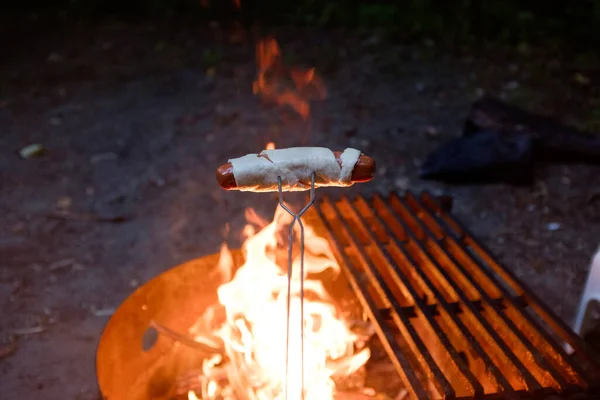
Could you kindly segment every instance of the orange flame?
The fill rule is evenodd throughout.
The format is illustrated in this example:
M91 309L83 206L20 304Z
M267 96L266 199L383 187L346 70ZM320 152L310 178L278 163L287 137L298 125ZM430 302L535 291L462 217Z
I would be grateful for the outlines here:
M331 269L337 274L340 268L326 239L317 235L310 225L305 224L305 277L300 277L300 258L297 254L293 260L290 318L289 368L288 395L285 394L287 295L287 271L277 263L278 236L291 223L292 217L279 207L272 222L267 223L252 210L247 210L246 217L260 227L260 231L251 234L242 246L245 260L229 282L222 284L218 290L219 302L225 313L223 322L215 328L214 309L209 309L197 326L212 327L212 333L224 340L227 363L220 355L204 360L202 381L203 399L214 399L323 400L333 400L336 393L334 378L349 376L368 361L370 354L368 347L360 348L358 336L351 331L348 324L341 316L338 308L320 280L307 277ZM299 286L301 278L305 279L304 318L304 396L301 392L300 313L301 298ZM219 269L233 268L232 258L223 247ZM197 396L191 391L187 399L198 400ZM230 275L223 271L224 276Z
M283 64L281 52L277 42L272 38L266 38L258 43L257 50L258 76L253 85L253 92L257 95L262 95L262 97L279 105L286 105L291 107L306 120L310 114L310 100L323 100L327 94L321 79L316 75L314 67L306 70L295 68L287 71Z

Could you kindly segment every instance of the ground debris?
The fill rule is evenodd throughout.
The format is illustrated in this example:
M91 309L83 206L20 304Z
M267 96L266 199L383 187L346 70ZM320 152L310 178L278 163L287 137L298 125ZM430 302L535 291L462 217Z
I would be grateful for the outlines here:
M47 328L43 326L39 325L30 327L22 328L18 328L10 329L9 332L10 333L14 335L21 336L26 336L34 334L38 334L44 332Z
M65 209L69 208L72 204L72 198L68 196L63 196L59 198L58 198L56 202L56 207L59 209Z
M18 342L14 340L12 340L8 343L0 345L0 360L2 360L10 357L15 354L18 348Z
M44 148L41 144L37 143L35 144L31 144L26 146L22 148L19 152L20 157L24 159L29 159L34 157L39 156L43 153L45 149Z
M72 270L83 270L84 268L81 264L77 263L74 259L70 258L67 258L56 261L49 265L48 270L51 272L53 272L64 269L69 268Z
M104 309L99 309L93 310L93 312L94 316L99 317L112 316L115 312L116 310L113 308L102 308Z

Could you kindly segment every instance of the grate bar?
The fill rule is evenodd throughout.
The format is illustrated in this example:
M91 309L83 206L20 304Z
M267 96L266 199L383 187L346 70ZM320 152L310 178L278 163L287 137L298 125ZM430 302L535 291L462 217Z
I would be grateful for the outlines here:
M383 246L376 246L376 250L382 258L386 260L386 266L393 270L393 274L397 276L404 290L409 293L416 306L419 311L425 318L447 351L451 356L455 364L463 375L471 385L476 394L479 395L483 393L483 388L477 379L469 369L465 362L435 319L430 307L420 298L404 273L398 268L391 255ZM350 212L355 219L360 222L362 227L368 226L361 215L351 203L346 198L342 198L341 202ZM377 240L372 233L366 230L366 234L372 244L376 244ZM450 314L450 310L442 303L442 308L446 313ZM506 385L502 385L506 390L510 390L510 385L505 381ZM388 290L387 297L393 296ZM338 217L341 217L338 208Z
M565 361L573 359L565 351L563 347L534 319L525 311L523 302L515 302L513 297L491 272L490 268L510 285L517 296L525 300L525 304L530 307L564 340L576 350L575 354L586 360L591 368L584 369L578 362L564 363L571 367L591 386L598 386L600 364L594 356L594 352L561 320L557 317L540 300L534 293L517 279L512 272L499 264L493 259L489 250L478 242L469 231L465 228L449 213L444 213L435 199L430 193L422 193L422 201L412 194L407 195L429 212L434 221L438 224L446 236L455 242L456 247L462 251L494 285L517 311L543 339L546 345L550 347ZM468 253L459 243L465 244L484 260L489 267L484 266L479 260Z
M333 233L333 227L319 206L315 208L323 224L327 229L327 234L334 245L333 248L335 253L343 262L345 267L346 275L357 296L374 327L380 339L405 386L412 398L421 399L429 398L427 393L421 384L408 360L399 346L392 332L388 329L384 318L378 310L375 302L370 295L365 281L350 259L344 251L344 247ZM404 326L405 331L409 330L411 326L404 314L400 313L400 317Z
M391 292L389 288L368 255L360 244L360 242L342 215L336 205L326 199L321 202L332 210L343 229L350 242L350 246L359 258L361 262L366 267L367 274L380 295L391 307L393 311L391 315L394 319L400 330L408 333L408 335L403 335L406 341L416 347L419 356L423 358L430 374L435 377L434 384L437 390L444 394L445 398L455 398L455 392L450 383L435 362L435 361L406 315L403 314L400 306ZM419 307L422 314L426 316L427 320L431 322L433 318L426 307ZM434 321L432 326L438 326Z
M434 235L429 228L423 223L423 219L413 218L429 239L427 243L431 244L448 258L452 265L459 270L462 278L466 280L475 291L478 296L485 300L485 304L490 307L493 314L501 319L504 324L509 328L511 334L515 336L531 355L533 359L545 372L549 373L553 380L564 389L572 383L581 385L581 380L576 380L569 382L564 378L530 341L516 326L498 306L477 283L473 278L455 258L450 252L445 252ZM438 265L437 267L447 281L461 297L464 301L465 295L459 286L448 271L446 271ZM391 197L392 203L401 207L412 217L413 213L409 213L409 206L406 201L393 194ZM412 211L418 213L423 210L416 209ZM509 349L508 351L512 354L515 353ZM505 343L508 345L515 345L512 343ZM493 332L495 330L490 327Z
M519 338L528 347L536 350L533 354L537 362L555 376L555 370L554 365L563 372L560 376L564 378L558 382L563 388L569 385L589 385L589 379L585 370L576 363L571 367L567 361L569 357L561 346L557 346L546 332L524 309L528 304L527 298L523 295L515 296L510 295L502 286L494 282L494 284L507 300L507 307L496 311ZM534 332L552 348L553 356L542 357L539 350L525 335L522 330L517 327L508 312L515 310L533 328L528 331ZM485 270L481 263L468 254L467 250L458 244L455 237L446 235L438 240L430 229L426 228L429 234L438 246L442 248L449 244L476 266L478 270ZM458 263L450 248L446 253L463 275L477 290L479 294L489 302L493 302L488 294L481 284L477 282L477 278L473 277L459 261ZM407 198L412 204L412 208L417 212L429 212L423 203L415 196L408 194ZM556 355L561 361L556 361ZM569 382L565 384L564 377ZM428 215L436 220L435 216Z
M512 387L506 378L495 363L488 357L487 353L469 331L460 319L452 316L449 304L444 297L425 274L419 264L409 253L403 244L398 241L393 231L390 227L388 221L380 216L380 213L373 213L381 225L384 226L391 239L398 246L422 280L435 297L438 302L452 318L465 337L468 338L471 345L485 362L489 369L500 383L505 390L510 390ZM489 327L484 319L477 318L478 312L465 296L461 297L462 302L470 312L473 319L483 327L494 340L497 346L503 350L507 357L518 370L518 372L525 380L529 388L540 388L540 384L537 381L506 346L503 346L503 342L499 338L494 330ZM377 195L374 200L389 213L390 217L402 226L406 234L411 238L411 242L418 246L423 250L411 229L409 229L404 221L396 216L381 200ZM438 271L441 270L435 259L427 255L428 261L435 266ZM368 207L362 198L360 201Z
M463 310L461 306L462 302L455 301L457 302L448 302L449 309L453 313L459 315L463 313ZM418 316L414 306L404 306L406 307L401 307L402 311L410 318L417 318ZM507 307L504 305L505 299L502 297L489 299L489 301L492 302L501 310ZM479 314L484 311L481 300L477 299L478 300L468 300ZM439 304L437 303L428 303L427 306L431 309L434 316L440 315L438 310ZM379 311L385 317L389 315L392 309L387 308L380 308ZM523 302L522 297L518 297L513 301L518 302Z
M549 397L565 398L589 395L596 399L600 388L600 368L585 344L509 271L495 261L489 251L475 240L472 236L452 215L445 200L434 198L430 193L423 193L418 197L410 192L403 196L392 194L387 198L377 195L367 199L360 196L350 199L344 197L334 201L326 197L317 203L313 215L320 221L347 278L411 398L474 399L544 398ZM554 336L553 330L577 351L570 356Z

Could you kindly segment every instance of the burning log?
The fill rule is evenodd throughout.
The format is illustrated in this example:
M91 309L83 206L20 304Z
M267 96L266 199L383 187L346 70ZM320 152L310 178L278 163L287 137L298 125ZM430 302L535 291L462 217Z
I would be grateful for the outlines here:
M175 331L160 324L155 321L150 321L150 327L154 328L157 332L166 336L193 349L199 350L210 356L217 354L218 355L225 355L225 346L221 338L218 337L211 334L195 334L194 338L191 338L185 335Z

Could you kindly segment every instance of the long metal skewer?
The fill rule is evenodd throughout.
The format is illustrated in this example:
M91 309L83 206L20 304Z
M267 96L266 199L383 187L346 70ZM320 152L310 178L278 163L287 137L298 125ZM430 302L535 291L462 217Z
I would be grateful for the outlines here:
M300 217L315 203L315 172L312 172L311 179L310 200L298 214L296 214L284 204L283 199L281 176L278 177L278 183L279 203L281 207L293 217L292 221L289 228L288 255L288 271L287 294L287 312L286 335L286 349L285 384L285 398L288 399L289 365L289 350L290 328L291 289L293 259L292 259L294 224L298 222L300 229L300 315L301 355L301 399L304 399L304 227Z

